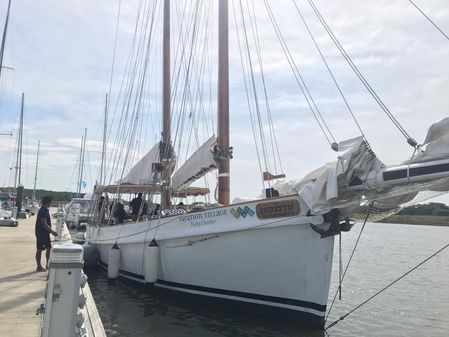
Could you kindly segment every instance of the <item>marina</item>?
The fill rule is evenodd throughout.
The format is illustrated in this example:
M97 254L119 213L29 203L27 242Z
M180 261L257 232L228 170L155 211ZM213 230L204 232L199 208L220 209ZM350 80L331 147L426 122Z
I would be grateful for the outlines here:
M8 0L0 10L0 22L4 22L0 48L0 262L0 336L79 337L134 336L341 337L446 336L449 329L449 287L449 114L447 60L449 56L449 14L441 0L421 5L410 0L403 3L311 0L199 0L79 1L69 4L43 0L39 4Z

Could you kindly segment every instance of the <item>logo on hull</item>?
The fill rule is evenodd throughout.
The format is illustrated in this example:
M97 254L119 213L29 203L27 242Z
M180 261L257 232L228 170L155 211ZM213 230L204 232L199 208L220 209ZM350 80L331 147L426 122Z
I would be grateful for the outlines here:
M248 216L252 217L255 213L249 206L248 206L243 207L245 208L239 207L236 209L232 208L230 211L231 214L237 219L238 219L241 217L245 218Z

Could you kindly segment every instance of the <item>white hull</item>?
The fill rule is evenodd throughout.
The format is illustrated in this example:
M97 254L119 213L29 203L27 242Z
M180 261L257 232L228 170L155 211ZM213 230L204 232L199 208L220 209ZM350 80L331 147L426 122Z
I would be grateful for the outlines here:
M144 248L155 236L160 248L160 258L159 275L155 285L161 287L183 292L258 305L267 306L272 309L287 310L299 317L307 320L309 324L322 327L328 298L334 237L322 238L310 228L309 223L322 224L322 216L305 216L306 205L296 196L301 208L300 214L295 216L259 219L256 210L257 205L271 200L234 205L201 212L163 218L159 220L108 227L92 228L87 233L88 241L98 247L101 262L107 265L110 248L116 240L121 252L120 275L144 283ZM242 211L245 207L250 212L242 216L232 214L239 206ZM275 199L281 202L293 201L291 197Z

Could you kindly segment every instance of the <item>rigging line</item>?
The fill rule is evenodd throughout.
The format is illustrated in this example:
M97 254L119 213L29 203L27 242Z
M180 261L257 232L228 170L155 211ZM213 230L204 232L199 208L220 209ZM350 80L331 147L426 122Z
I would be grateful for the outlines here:
M175 143L178 138L178 133L181 140L185 121L185 113L186 107L188 103L187 101L189 94L190 84L190 80L192 65L193 56L195 55L195 47L198 27L197 26L199 7L199 1L196 1L193 16L192 23L193 21L192 29L190 46L189 54L187 60L187 65L184 65L185 69L185 74L183 91L178 121L174 139ZM186 36L184 50L187 50L188 44L187 46L188 38L187 33ZM180 68L183 66L180 64Z
M442 34L449 42L449 36L441 29L439 27L435 22L420 9L412 0L409 0L409 1L426 19Z
M179 40L183 47L183 58L188 52L187 63L179 63L179 75L182 68L184 70L183 87L181 99L178 110L179 110L178 121L174 138L176 143L178 141L178 152L180 159L182 153L181 146L183 145L181 141L184 137L183 137L186 121L186 114L187 106L190 105L190 109L192 109L192 95L190 87L192 80L195 76L195 64L191 62L196 54L196 49L199 33L198 23L200 14L202 7L200 1L195 1L195 5L192 11L192 17L188 26L188 30L184 36L181 33ZM190 142L190 137L187 146L184 146L186 159L188 154L188 150ZM190 44L188 43L190 39Z
M111 124L107 138L109 142L118 110L119 101L123 93L123 106L120 120L117 126L122 127L123 116L125 107L125 98L128 94L132 85L130 81L132 69L131 70L132 65L131 64L134 53L136 47L136 43L138 43L137 38L142 10L142 1L140 0L138 8L136 21L134 29L132 43L129 51L125 68L120 87L119 93L118 93L112 118ZM124 128L120 128L120 132L116 132L113 148L115 154L113 159L111 155L110 162L108 165L108 171L110 171L109 184L113 179L114 173L118 164L117 155L122 152L120 149L120 136Z
M142 21L142 26L140 38L138 45L136 57L136 61L134 65L132 84L129 89L129 98L126 105L123 110L121 119L125 122L128 118L128 115L131 115L131 119L128 128L123 128L123 131L121 135L122 143L121 147L130 149L130 146L134 143L130 143L126 147L126 139L129 139L130 135L135 132L136 128L133 122L135 118L138 118L139 108L141 100L143 87L145 83L145 76L147 68L149 53L148 51L151 46L151 42L146 42L147 29L150 25L150 33L147 40L151 41L155 15L155 4L152 12L150 7L147 8L146 21ZM117 169L123 155L123 151L120 151L119 156L119 160L116 161ZM150 13L153 13L151 17L151 25L147 24L150 19ZM124 160L123 167L130 161Z
M277 171L276 151L274 147L276 139L273 121L271 117L271 111L267 91L265 78L263 65L258 30L255 11L254 0L252 0L252 6L250 7L248 0L246 0L247 6L247 10L252 33L254 41L261 79L262 79L262 85L265 102L266 111L268 119L270 142L273 159L274 169L276 173ZM270 156L268 159L268 171L271 172L271 167ZM277 154L280 162L279 152L278 150ZM268 185L272 182L268 181ZM250 11L250 10L252 10L252 16ZM276 149L277 147L277 141L276 143Z
M277 155L281 172L284 172L278 144L276 133L274 127L274 123L272 117L271 108L269 102L266 85L265 77L262 64L262 59L260 49L259 33L258 28L254 0L251 0L252 4L253 13L256 38L257 44L257 48L256 50L258 54L260 64L261 74L263 85L265 98L267 106L267 113L270 126L270 136L272 139L272 146L273 156ZM275 165L275 169L277 172L276 160L274 160ZM273 147L274 144L275 150Z
M338 40L335 36L330 28L317 8L312 0L307 0L318 18L340 52L357 76L368 91L381 108L387 115L393 123L408 141L414 140L407 132L397 119L394 116L388 108L368 82L349 56ZM416 141L414 146L415 147L417 146Z
M337 320L332 323L324 329L326 330L334 326L339 322L343 320L348 316L354 312L380 294L398 282L406 276L414 271L431 259L449 247L449 243L448 243L437 251L424 260L414 267L380 290L375 294L357 306L346 314L342 316Z
M276 34L290 67L303 95L306 100L307 104L324 135L329 144L332 145L331 139L330 141L329 134L335 142L335 140L315 104L313 98L310 93L303 79L298 67L294 61L294 60L280 30L276 20L269 4L267 0L263 0ZM324 127L328 130L329 135L326 133ZM321 122L318 116L318 114L321 118Z
M203 128L203 136L206 137L206 135L215 134L213 125L208 123L204 99L205 99L205 94L207 87L205 83L206 79L207 71L206 73L209 57L210 59L209 50L209 33L211 22L211 9L212 5L210 1L205 3L209 5L205 9L205 13L206 21L204 27L204 40L203 42L204 46L202 54L201 72L201 87L198 87L198 94L200 98L200 108L199 113L202 117L204 121Z
M130 106L134 90L136 74L139 72L138 66L142 55L142 46L145 39L146 30L148 26L145 22L145 18L139 19L144 16L140 14L146 12L146 20L149 20L150 7L144 6L143 10L139 10L134 34L133 43L131 48L127 66L124 77L128 76L127 86L125 89L123 107L118 127L121 132L117 132L116 137L115 146L117 150L115 152L115 159L110 162L114 165L113 172L117 170L120 163L123 152L120 148L126 148L126 140L127 126L122 127L122 123L126 123L129 113ZM131 60L135 53L135 61L133 65L131 64ZM140 37L137 39L137 34ZM110 132L113 131L111 127ZM111 174L111 180L113 175Z
M262 144L262 152L266 171L268 169L268 157L266 151L266 141L264 136L263 125L260 112L259 102L255 80L252 61L250 51L249 43L248 39L246 26L243 9L242 0L239 0L241 18L243 27L243 31L244 41L246 49L246 53L248 60L250 78L254 99L255 108L256 112L257 120L260 132L259 134Z
M245 90L250 118L255 146L261 180L262 180L262 186L265 187L265 183L262 177L263 168L262 170L259 148L257 144L257 136L255 131L255 127L253 117L252 107L247 81L247 77L244 64L244 58L242 52L242 47L240 41L240 36L238 28L237 30L238 25L236 11L235 7L234 0L232 0L232 4L235 24L238 44L243 77L244 81Z
M122 133L122 148L127 149L125 152L125 157L123 163L122 173L120 175L120 180L123 176L124 170L126 165L129 161L128 159L130 151L134 142L138 118L138 109L141 99L141 93L144 83L148 60L148 48L150 48L150 43L146 44L147 53L145 59L143 59L143 68L140 64L140 59L144 57L145 38L148 24L143 24L144 27L141 32L141 38L139 44L137 57L134 68L134 77L137 79L133 81L128 102L124 116L122 112L122 117L126 117L123 119L126 121L128 115L131 115L131 119L127 129L125 127ZM119 160L117 160L117 168L124 152L120 150L119 156ZM150 20L150 6L147 10L146 20ZM154 10L151 23L151 32L153 28L155 12ZM131 140L126 147L126 139ZM148 37L149 40L151 38L151 34ZM134 87L136 88L134 92Z
M192 118L194 118L195 112L198 111L198 115L202 116L205 123L203 123L203 137L205 138L213 132L208 132L209 130L204 113L204 104L203 100L204 96L204 82L207 53L208 41L209 43L208 37L210 18L210 2L208 7L204 7L204 16L207 17L203 27L201 27L204 31L201 32L203 40L202 41L203 48L198 51L201 61L199 66L194 67L193 73L196 75L196 88L194 91L194 103L191 107L191 112ZM200 145L199 134L200 118L192 119L192 127L195 128L195 139L197 147Z
M140 21L140 17L142 10L142 1L140 1L138 6L136 22L134 28L133 36L131 46L128 55L124 71L121 82L119 91L117 96L113 115L112 117L111 126L114 125L115 118L117 113L118 107L119 102L123 92L125 84L129 84L126 79L130 70L131 65L131 61L134 51ZM112 132L112 128L109 128L108 141Z
M186 101L188 96L190 104L189 111L189 115L191 115L191 126L188 138L188 142L185 147L186 153L186 160L188 154L192 138L194 138L198 148L200 144L199 135L199 119L196 118L195 114L198 104L201 108L202 91L201 93L201 81L204 71L205 57L205 53L207 45L207 35L205 35L205 39L203 44L202 53L198 46L202 27L198 28L194 27L194 32L195 36L192 35L192 49L189 58L189 64L188 69L192 67L191 71L189 70L186 76L188 75L185 88L185 99ZM199 66L196 66L196 63L191 64L191 59L195 54L195 52L199 53L198 57L200 57L201 61ZM196 12L194 20L198 20L198 16L201 16L200 7ZM184 128L186 113L182 113L183 119L182 130ZM196 90L191 90L192 82L195 82ZM206 32L207 34L207 27L205 27ZM203 6L201 6L201 10L203 10ZM182 137L182 132L180 137Z
M300 17L314 44L332 79L335 85L351 115L362 136L366 141L366 138L360 125L354 114L352 109L349 104L338 83L330 67L320 48L303 15L297 4L296 0L292 0Z
M346 266L343 274L339 281L340 283L339 287L335 294L328 312L326 316L325 321L326 322L330 314L338 294L341 289L341 285L344 279L355 252L368 219L370 215L375 201L372 201L369 206L363 225L360 231L355 244L351 253L350 257Z
M179 37L176 50L176 57L178 54L178 50L182 50L179 61L179 67L177 64L177 58L175 58L173 69L178 68L177 72L173 71L172 77L174 78L174 84L172 87L170 96L172 100L172 107L177 107L175 106L183 103L178 103L176 92L178 91L178 87L181 81L181 74L183 62L187 51L186 44L184 41L188 36L192 27L193 21L194 20L190 20L190 23L185 23L187 16L191 16L194 9L194 2L190 2L190 7L188 11L184 9L182 12L182 18ZM182 36L183 29L186 30L185 37ZM183 48L179 48L181 43L183 43ZM187 6L187 2L184 7L185 9ZM176 109L172 109L173 112Z
M121 9L121 4L122 0L119 0L117 16L116 22L116 26L114 42L113 55L112 59L111 72L109 86L109 95L111 95L113 77L115 65L116 53L117 47L118 31L120 19ZM110 109L109 108L109 99L106 103L106 110Z
M283 219L271 221L272 222L263 223L245 228L234 230L228 232L222 233L222 235L226 233L232 234L233 233L246 231L267 226L274 225L286 222L291 220L298 216L291 216ZM174 218L164 223L159 223L155 226L148 229L149 230L157 229L172 223L175 221L179 221L179 215L175 215L173 216L166 216L165 218L173 217ZM144 230L118 237L117 236L117 240L125 238L131 237L142 234L147 232L147 230ZM103 242L114 241L113 237L106 239L92 239L91 241L99 242ZM158 220L156 217L151 219L147 219L150 223L153 221ZM304 226L308 226L308 224L303 224ZM94 230L97 229L97 225ZM187 213L188 215L192 213ZM97 234L98 237L98 231Z

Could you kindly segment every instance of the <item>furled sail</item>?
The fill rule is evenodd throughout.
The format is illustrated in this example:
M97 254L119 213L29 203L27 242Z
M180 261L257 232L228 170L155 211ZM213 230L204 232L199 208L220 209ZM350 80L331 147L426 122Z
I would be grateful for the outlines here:
M277 183L274 187L280 194L299 193L314 214L326 213L333 208L339 208L341 212L348 214L358 212L361 204L375 200L375 207L387 209L398 209L406 204L424 200L422 194L427 193L429 198L449 190L449 117L432 125L422 148L412 159L395 166L385 166L375 155L364 139L360 137L342 142L338 145L339 153L338 160L327 164L309 174L301 180Z
M133 167L124 178L117 183L124 184L151 184L154 180L154 172L152 172L152 167L153 163L159 163L160 153L159 147L159 142Z
M217 168L216 162L214 158L214 148L217 142L216 136L212 136L176 171L172 178L173 191L179 191L188 186L193 182L202 177L209 172Z

